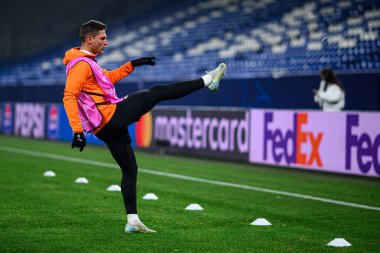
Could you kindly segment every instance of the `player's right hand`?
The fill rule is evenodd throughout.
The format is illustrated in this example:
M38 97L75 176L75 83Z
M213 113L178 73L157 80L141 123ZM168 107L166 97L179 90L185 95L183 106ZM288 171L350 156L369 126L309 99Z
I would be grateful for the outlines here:
M72 148L76 147L81 149L80 150L81 153L86 145L86 139L83 133L84 132L79 132L81 133L74 133L72 144Z

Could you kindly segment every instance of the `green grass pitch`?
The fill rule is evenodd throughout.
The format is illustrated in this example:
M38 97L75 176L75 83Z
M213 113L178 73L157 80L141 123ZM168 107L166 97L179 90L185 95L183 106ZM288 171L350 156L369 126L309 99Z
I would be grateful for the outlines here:
M245 189L236 188L151 174L141 171L138 176L138 202L139 216L146 225L156 230L158 234L124 234L124 227L126 222L121 193L105 191L110 184L119 184L121 173L119 169L111 167L115 164L106 147L87 146L82 153L71 148L69 143L62 143L0 136L0 252L380 252L380 211L352 207ZM315 196L371 206L380 207L380 179L320 173L263 166L159 155L136 152L139 167L146 170L170 173L205 179ZM353 245L346 248L333 248L325 245L335 238L344 238ZM112 166L99 166L62 159L62 156L106 163ZM257 218L265 218L271 222L272 226L258 227L249 224ZM204 211L186 211L185 207L192 203L199 203ZM143 200L142 196L152 191L160 198L156 201ZM73 183L77 177L86 177L90 182L86 185ZM45 170L53 170L58 175L53 178L42 177ZM38 154L58 154L61 159L43 156ZM24 154L13 150L23 150ZM29 151L37 152L29 156Z

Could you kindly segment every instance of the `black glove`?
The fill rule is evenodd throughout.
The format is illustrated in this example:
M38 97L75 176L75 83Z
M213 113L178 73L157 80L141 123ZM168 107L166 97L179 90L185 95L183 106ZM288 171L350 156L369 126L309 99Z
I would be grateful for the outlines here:
M79 133L74 133L72 144L72 148L76 147L80 148L80 151L81 153L86 145L86 139L83 133L83 132Z
M131 61L131 63L133 67L145 65L155 65L155 57L141 57L143 58L136 59Z

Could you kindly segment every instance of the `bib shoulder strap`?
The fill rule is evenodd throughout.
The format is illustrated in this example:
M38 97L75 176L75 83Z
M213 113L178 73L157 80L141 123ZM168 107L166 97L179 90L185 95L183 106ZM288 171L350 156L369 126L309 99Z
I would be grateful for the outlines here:
M76 58L72 60L67 64L66 69L66 78L68 75L68 73L71 68L76 64L81 61L85 61L86 62L90 65L91 69L93 69L94 60L91 59L87 57L79 57L77 58Z

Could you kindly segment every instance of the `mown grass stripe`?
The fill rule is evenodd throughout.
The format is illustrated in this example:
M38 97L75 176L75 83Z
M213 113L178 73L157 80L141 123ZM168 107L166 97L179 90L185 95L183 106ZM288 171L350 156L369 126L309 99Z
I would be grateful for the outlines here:
M143 173L156 175L173 178L190 181L210 184L228 187L243 189L274 194L287 196L297 198L310 200L334 204L344 206L346 206L376 211L380 211L380 207L371 206L360 204L337 200L326 198L318 197L296 193L265 188L245 185L225 182L221 181L212 180L189 176L178 174L139 168L139 171ZM119 169L118 165L103 162L95 161L79 158L71 157L60 155L55 154L45 153L22 149L0 146L0 150L13 153L37 157L44 158L59 160L96 166L112 168Z

